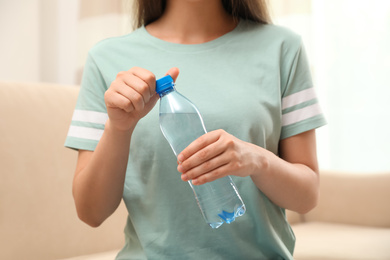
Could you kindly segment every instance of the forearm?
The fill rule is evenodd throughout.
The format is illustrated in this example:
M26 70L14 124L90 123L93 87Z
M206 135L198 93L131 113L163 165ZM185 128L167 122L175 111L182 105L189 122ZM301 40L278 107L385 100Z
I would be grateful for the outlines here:
M104 132L94 152L80 151L75 174L73 186L73 194L79 218L91 226L98 226L117 209L123 195L124 185L129 154L131 137L135 127L139 120L145 116L153 109L159 98L156 92L156 82L155 75L151 72L142 68L134 67L127 71L122 71L118 73L116 78L105 93L104 97L108 118ZM171 68L167 73L175 80L179 73L178 68Z
M108 121L101 139L96 148L89 159L86 165L82 165L77 169L73 184L73 194L78 214L81 220L92 226L98 226L108 217L113 213L118 206L122 198L124 184L129 153L130 142L132 131L117 131L111 127Z
M280 207L295 211L302 214L308 212L316 206L319 194L319 175L317 169L313 169L306 165L301 163L291 163L284 160L269 151L259 148L261 153L260 166L254 172L251 177L256 186L272 201Z

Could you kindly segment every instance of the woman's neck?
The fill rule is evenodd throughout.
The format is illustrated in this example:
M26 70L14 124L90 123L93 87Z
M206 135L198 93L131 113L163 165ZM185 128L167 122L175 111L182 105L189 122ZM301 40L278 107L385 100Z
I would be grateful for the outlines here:
M146 26L147 31L152 35L160 39L170 42L184 44L197 44L207 42L215 39L231 31L236 27L237 23L232 16L225 11L220 0L168 0L164 14L156 21Z

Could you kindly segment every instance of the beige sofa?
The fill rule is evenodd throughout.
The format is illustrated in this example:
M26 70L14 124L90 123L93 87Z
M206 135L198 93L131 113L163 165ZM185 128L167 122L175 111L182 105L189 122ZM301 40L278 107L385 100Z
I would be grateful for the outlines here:
M124 244L123 231L126 219L126 213L123 205L113 216L97 229L91 228L80 221L77 216L74 205L71 190L73 174L78 153L63 147L78 92L78 88L74 86L61 86L49 84L34 84L0 82L0 89L0 231L0 260L32 260L59 259L110 251L118 251ZM96 255L86 259L99 259ZM112 254L106 259L113 259Z
M306 215L302 216L288 211L288 216L296 236L296 247L294 257L298 260L327 260L334 259L369 260L390 259L390 172L382 173L373 173L359 174L322 171L321 176L320 200L318 206Z
M9 260L43 260L47 259L100 260L113 259L118 251L123 245L123 230L127 215L124 205L96 230L78 220L72 198L71 188L77 153L63 147L65 138L77 97L78 88L74 86L61 86L52 84L0 82L0 259ZM289 212L288 216L297 237L296 259L390 259L390 173L357 175L323 172L321 190L322 194L319 206L312 212L304 216Z

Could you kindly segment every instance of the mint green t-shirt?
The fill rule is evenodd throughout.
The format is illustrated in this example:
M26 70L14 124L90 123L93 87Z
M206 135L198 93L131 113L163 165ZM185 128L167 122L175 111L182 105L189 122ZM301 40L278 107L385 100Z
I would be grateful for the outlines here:
M135 66L147 69L160 78L172 67L179 67L180 74L176 82L176 89L194 103L201 112L208 131L222 129L242 140L256 144L278 155L279 140L322 126L325 122L316 98L308 64L300 37L288 30L274 25L263 25L241 20L239 25L232 31L215 40L203 44L185 45L166 42L152 36L142 27L127 35L104 40L91 49L86 63L80 93L65 145L75 149L94 150L104 130L104 124L108 118L104 101L104 93L120 71L125 71ZM286 219L285 210L274 204L255 186L250 177L240 177L232 176L246 205L247 213L230 224L225 224L217 229L212 229L206 224L196 203L193 192L188 184L180 179L175 156L159 129L158 104L152 111L138 123L132 137L123 196L129 214L125 231L125 245L116 259L292 259L295 237Z

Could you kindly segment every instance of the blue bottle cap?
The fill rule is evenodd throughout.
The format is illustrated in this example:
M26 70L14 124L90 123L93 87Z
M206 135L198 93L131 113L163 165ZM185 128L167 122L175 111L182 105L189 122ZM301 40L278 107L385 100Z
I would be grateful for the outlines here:
M161 94L166 91L170 89L173 89L174 83L172 77L169 75L168 75L161 78L156 81L156 92L159 94Z

